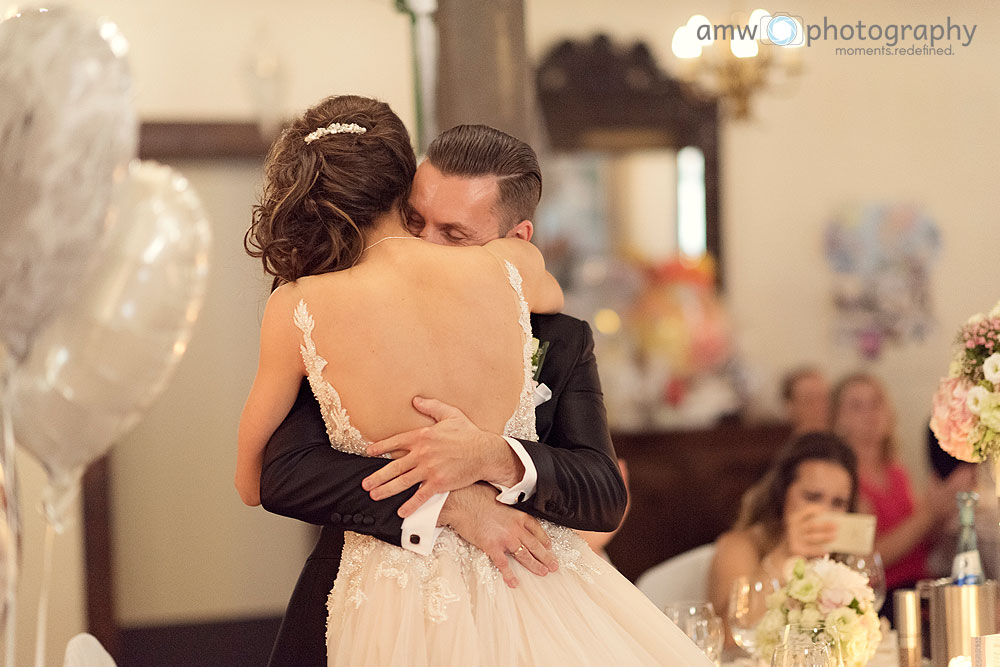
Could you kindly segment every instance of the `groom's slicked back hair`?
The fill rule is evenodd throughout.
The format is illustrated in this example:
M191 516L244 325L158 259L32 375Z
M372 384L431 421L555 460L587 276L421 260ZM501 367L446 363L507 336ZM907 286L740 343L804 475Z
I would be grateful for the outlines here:
M479 124L456 126L440 134L428 147L427 158L433 166L446 175L472 177L495 176L498 182L497 213L500 223L500 236L504 235L519 222L532 219L541 196L542 180L537 155L527 143L495 128Z

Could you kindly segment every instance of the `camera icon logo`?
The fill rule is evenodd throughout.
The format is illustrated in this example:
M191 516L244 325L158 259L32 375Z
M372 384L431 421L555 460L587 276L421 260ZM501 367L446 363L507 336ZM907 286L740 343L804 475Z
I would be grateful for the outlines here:
M797 46L803 44L804 40L803 22L801 17L790 15L786 13L776 13L772 15L762 17L760 24L760 41L778 46Z

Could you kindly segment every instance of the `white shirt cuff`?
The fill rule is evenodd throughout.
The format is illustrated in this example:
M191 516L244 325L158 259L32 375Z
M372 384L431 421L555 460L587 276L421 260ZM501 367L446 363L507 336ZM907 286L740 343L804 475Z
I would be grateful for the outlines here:
M525 501L534 494L537 482L537 471L531 458L521 443L514 438L503 436L521 462L524 468L524 474L521 481L510 488L497 484L492 485L500 491L497 497L499 502L509 505L513 505Z
M402 534L401 545L405 548L421 555L430 555L434 544L444 527L437 526L437 521L449 492L442 492L434 495L402 522Z

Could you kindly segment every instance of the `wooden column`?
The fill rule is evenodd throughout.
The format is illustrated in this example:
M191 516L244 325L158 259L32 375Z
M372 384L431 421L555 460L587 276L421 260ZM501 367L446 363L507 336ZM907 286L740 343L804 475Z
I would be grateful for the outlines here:
M526 53L523 0L492 0L486 1L440 0L436 17L439 33L438 93L437 106L439 132L459 124L480 123L495 127L531 143L533 139L532 105L533 75Z

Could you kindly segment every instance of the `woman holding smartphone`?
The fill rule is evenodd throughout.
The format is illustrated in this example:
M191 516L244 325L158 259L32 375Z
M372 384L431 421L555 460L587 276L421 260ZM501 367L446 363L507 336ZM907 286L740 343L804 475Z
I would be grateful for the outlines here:
M836 536L836 524L821 517L826 512L852 512L856 510L858 494L857 458L851 449L836 436L828 433L815 432L798 436L781 451L765 476L744 495L739 518L733 528L718 538L709 576L709 599L722 617L726 618L729 593L734 581L741 576L782 579L782 568L787 559L796 556L809 558L822 556Z

